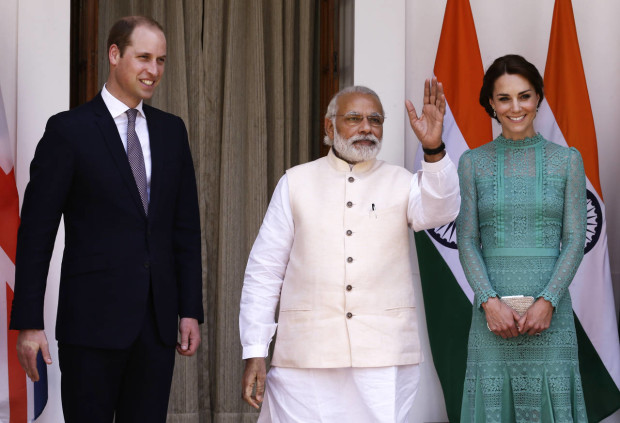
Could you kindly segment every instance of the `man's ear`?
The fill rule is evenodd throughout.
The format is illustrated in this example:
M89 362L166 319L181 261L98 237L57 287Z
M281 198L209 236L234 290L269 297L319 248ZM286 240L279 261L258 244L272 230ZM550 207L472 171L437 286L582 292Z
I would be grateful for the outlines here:
M112 44L109 49L108 53L110 65L117 65L119 59L121 55L118 47L116 44Z
M325 133L333 142L334 138L334 129L335 131L334 125L332 121L332 119L326 118L325 117L324 123L325 129Z

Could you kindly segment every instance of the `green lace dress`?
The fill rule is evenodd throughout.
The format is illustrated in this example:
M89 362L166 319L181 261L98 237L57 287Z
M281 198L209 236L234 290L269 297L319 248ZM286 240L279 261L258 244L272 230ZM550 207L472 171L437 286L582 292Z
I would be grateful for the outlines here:
M585 407L578 364L577 344L571 300L568 288L583 257L586 229L586 193L583 163L578 150L551 143L538 135L518 141L508 140L500 136L492 142L462 154L459 165L462 202L457 224L457 237L460 260L469 283L475 293L471 328L469 335L467 364L460 422L587 422ZM525 295L548 299L555 308L550 327L539 336L522 335L505 340L489 331L481 304L494 296Z

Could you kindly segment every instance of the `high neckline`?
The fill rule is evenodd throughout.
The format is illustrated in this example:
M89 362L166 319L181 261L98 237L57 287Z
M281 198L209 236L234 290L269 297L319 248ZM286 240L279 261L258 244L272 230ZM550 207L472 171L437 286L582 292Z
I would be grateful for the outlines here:
M542 142L546 140L538 133L532 137L526 137L522 139L516 140L508 139L504 137L500 134L494 141L502 145L509 147L528 147L533 146Z
M332 147L329 151L327 156L328 160L332 167L339 171L346 172L350 172L361 173L365 172L369 170L373 167L376 162L376 158L369 160L352 164L350 164L336 156L334 152Z

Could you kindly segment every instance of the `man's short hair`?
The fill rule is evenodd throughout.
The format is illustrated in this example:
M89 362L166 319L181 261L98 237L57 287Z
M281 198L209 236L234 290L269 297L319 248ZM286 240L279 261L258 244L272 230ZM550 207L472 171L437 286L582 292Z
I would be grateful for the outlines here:
M116 45L120 52L121 58L123 55L126 47L130 45L131 36L135 28L139 26L146 26L159 29L163 33L163 27L155 20L146 16L127 16L120 19L114 23L109 32L107 43L107 52L112 45Z

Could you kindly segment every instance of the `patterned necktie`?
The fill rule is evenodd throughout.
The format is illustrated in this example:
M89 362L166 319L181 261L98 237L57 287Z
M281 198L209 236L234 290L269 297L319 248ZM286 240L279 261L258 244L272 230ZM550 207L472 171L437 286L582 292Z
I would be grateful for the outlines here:
M135 123L138 110L136 109L128 109L126 112L128 117L127 136L127 154L129 163L141 198L145 213L148 213L148 209L147 186L145 164L141 145L135 130Z

